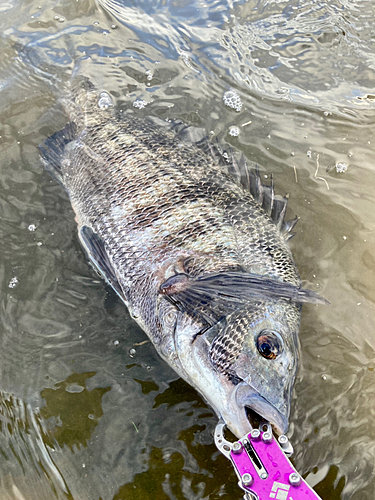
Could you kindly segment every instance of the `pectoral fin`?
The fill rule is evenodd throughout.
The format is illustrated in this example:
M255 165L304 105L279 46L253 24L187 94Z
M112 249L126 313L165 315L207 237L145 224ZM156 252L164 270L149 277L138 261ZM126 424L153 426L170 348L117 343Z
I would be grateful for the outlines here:
M301 303L306 302L316 304L329 304L328 301L313 291L300 288L288 283L278 281L268 277L248 273L234 272L210 274L191 279L187 274L178 274L171 277L160 286L160 293L168 297L179 309L184 310L194 317L199 317L209 324L213 324L220 319L247 302L258 299L283 299Z

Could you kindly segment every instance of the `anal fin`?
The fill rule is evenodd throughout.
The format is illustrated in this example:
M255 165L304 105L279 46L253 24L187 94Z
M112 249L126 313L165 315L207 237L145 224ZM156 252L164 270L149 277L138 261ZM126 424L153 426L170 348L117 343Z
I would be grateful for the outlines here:
M88 256L90 261L120 297L123 301L125 297L108 254L105 248L105 246L101 238L96 234L90 226L83 226L79 231L80 240Z

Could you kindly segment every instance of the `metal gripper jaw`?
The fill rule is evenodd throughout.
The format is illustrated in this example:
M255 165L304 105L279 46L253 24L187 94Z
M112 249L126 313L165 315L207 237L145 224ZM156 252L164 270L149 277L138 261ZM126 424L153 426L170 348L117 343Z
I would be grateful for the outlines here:
M287 456L293 454L293 449L286 436L281 436L276 440L272 432L271 426L267 423L260 424L260 429L254 429L238 441L232 443L226 440L224 436L225 423L220 420L215 430L215 443L217 447L232 463L239 480L239 487L245 492L244 500L321 500L311 487L307 484L294 468Z

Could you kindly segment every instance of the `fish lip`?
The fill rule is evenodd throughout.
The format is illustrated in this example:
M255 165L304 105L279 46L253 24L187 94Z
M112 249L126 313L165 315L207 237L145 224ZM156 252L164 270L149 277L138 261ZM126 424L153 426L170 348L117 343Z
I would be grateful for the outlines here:
M237 387L236 394L236 401L238 405L243 407L243 411L246 411L246 407L247 407L254 411L266 421L271 423L275 430L279 434L284 434L287 432L289 424L288 420L289 414L289 406L287 403L285 414L281 413L275 406L262 396L251 386L246 383L242 383Z

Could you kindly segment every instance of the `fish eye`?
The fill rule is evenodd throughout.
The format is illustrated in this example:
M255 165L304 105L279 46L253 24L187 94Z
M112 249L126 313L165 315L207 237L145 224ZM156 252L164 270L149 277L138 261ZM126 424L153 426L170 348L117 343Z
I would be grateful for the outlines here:
M283 350L283 343L280 335L276 332L269 330L262 330L256 338L256 345L259 352L264 358L273 360L277 358L281 354Z

